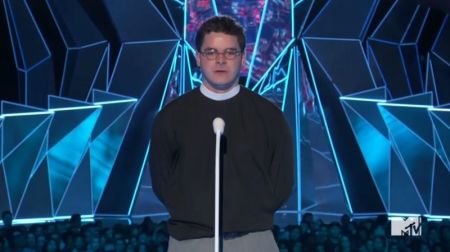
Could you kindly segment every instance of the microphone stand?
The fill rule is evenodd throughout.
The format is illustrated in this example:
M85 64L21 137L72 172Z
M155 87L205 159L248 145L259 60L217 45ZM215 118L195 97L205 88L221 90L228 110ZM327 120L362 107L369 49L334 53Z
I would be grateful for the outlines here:
M219 248L220 244L219 235L220 229L219 224L220 226L220 144L221 136L224 130L225 122L219 117L214 119L213 124L214 131L216 135L215 164L215 225L214 248L214 252L221 252L220 246Z

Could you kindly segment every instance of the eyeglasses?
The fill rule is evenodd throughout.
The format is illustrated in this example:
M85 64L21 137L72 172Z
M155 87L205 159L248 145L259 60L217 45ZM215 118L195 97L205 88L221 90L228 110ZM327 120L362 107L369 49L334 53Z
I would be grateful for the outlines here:
M216 59L219 55L223 54L226 60L232 60L241 55L241 52L238 50L231 48L224 50L224 52L219 52L215 49L211 48L212 49L207 49L199 53L202 55L202 56L207 58L208 60L212 60Z

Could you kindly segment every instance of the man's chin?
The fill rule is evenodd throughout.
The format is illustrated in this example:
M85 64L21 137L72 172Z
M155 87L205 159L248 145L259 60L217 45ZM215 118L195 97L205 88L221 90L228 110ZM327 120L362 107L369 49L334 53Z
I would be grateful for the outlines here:
M208 83L210 89L212 89L212 91L225 92L229 90L235 86L236 85L238 84L234 83L218 83L214 84Z

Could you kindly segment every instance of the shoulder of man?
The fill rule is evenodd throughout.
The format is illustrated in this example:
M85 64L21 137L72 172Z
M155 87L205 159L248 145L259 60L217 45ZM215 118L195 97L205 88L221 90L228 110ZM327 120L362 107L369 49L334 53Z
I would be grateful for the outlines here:
M171 113L186 106L186 103L192 102L195 97L197 92L198 92L197 88L194 89L178 97L171 101L163 107L159 113Z
M274 103L260 95L250 90L245 87L240 88L244 93L247 98L251 99L254 104L260 109L267 112L279 115L283 114L281 110Z

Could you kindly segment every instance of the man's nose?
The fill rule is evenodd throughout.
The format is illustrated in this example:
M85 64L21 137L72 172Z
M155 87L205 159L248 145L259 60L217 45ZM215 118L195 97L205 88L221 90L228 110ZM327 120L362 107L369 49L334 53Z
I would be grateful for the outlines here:
M226 61L225 57L225 53L217 53L216 57L215 61L216 59L216 63L220 64L224 64Z

